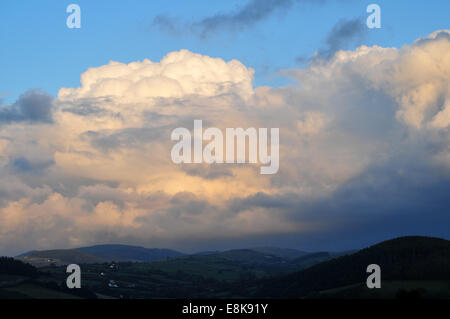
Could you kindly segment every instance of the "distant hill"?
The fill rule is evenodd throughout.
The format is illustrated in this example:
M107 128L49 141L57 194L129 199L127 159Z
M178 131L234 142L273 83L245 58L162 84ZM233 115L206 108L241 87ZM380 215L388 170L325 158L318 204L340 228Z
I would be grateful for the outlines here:
M47 250L41 251L32 251L16 256L19 259L32 264L38 267L46 266L51 264L60 265L75 263L78 264L84 264L101 263L114 261L118 262L123 261L150 262L183 256L185 254L169 249L150 249L142 247L125 245L112 244L110 245L99 245L70 249Z
M34 251L28 254L24 254L20 257L15 257L18 259L31 264L38 267L41 267L53 264L56 265L62 265L75 263L76 264L82 264L103 263L107 261L107 260L91 254L73 249L60 249L56 250L52 250Z
M291 260L302 257L309 254L309 253L302 251L301 251L294 249L283 248L271 247L257 247L253 248L249 248L251 250L265 254L276 256L284 259Z
M201 251L197 252L191 255L195 255L193 256L197 255L201 256L202 255L211 255L220 253L222 251Z
M146 248L138 246L134 246L118 244L105 244L71 249L36 251L31 251L15 257L38 267L44 267L50 265L63 265L71 263L84 264L88 264L109 262L113 261L118 262L148 262L163 261L170 259L186 256L196 257L200 263L203 259L202 257L210 256L228 263L233 263L239 266L250 267L262 269L271 274L280 273L284 273L305 268L333 257L329 253L318 254L314 253L310 254L299 250L273 247L260 247L245 249L237 249L225 251L206 251L191 255L186 255L178 251L167 249ZM203 262L207 262L211 259L206 258Z
M116 244L108 244L106 245L99 245L77 248L76 250L87 253L109 261L128 261L149 262L163 260L182 256L185 254L174 250L166 249L146 248L137 246L133 246Z
M391 282L400 281L404 282L409 281L450 281L450 241L442 239L425 237L402 237L383 242L350 255L344 256L317 264L307 269L268 280L263 283L256 295L259 296L281 298L303 297L317 292L355 285L365 284L367 278L366 267L370 264L380 264L382 280Z
M263 248L239 249L221 252L214 254L209 254L221 258L222 258L238 264L261 268L262 267L268 272L270 267L270 273L282 273L291 272L297 270L301 270L330 259L339 257L347 253L330 253L326 252L308 253L292 249L288 249L271 247L267 247Z
M17 258L18 258L30 255L35 252L38 252L35 250L30 250L32 251L28 251L24 253L20 254L14 257Z
M192 254L195 255L219 255L223 253L230 255L234 252L251 251L256 252L262 254L278 257L287 260L292 260L310 254L306 252L293 249L286 248L270 247L252 247L254 248L236 249L229 250L223 251L202 251Z
M257 251L253 249L238 249L226 251L216 254L216 256L236 262L249 264L268 263L275 263L282 262L284 259L278 256L271 254Z
M319 263L332 259L333 257L337 257L338 256L334 256L330 253L326 252L319 252L315 253L311 253L301 257L291 260L291 263L298 266L298 270L304 269Z

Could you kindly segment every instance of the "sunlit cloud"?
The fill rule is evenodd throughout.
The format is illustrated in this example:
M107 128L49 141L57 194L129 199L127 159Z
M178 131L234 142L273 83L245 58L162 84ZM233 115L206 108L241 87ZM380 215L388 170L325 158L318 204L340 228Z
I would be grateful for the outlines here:
M333 57L302 69L284 70L284 74L296 80L299 84L283 87L253 87L254 71L237 60L226 61L184 50L169 53L159 63L147 60L125 64L117 62L86 70L81 76L81 87L61 88L55 100L41 91L28 91L14 105L2 106L0 128L0 249L6 250L14 243L15 249L70 247L112 241L179 247L193 240L236 238L283 234L323 234L341 228L361 209L358 189L375 189L381 197L393 192L396 182L413 186L418 173L433 176L428 187L448 180L450 169L449 129L450 121L450 31L440 31L403 48L360 47L352 51L338 51ZM209 127L280 127L280 171L274 175L259 175L259 165L195 164L176 165L171 160L170 132L178 126L192 129L193 119L200 119ZM398 211L384 206L383 218L398 218ZM377 217L376 208L365 211L368 221ZM416 192L402 193L401 200L408 202ZM441 214L435 218L449 218Z

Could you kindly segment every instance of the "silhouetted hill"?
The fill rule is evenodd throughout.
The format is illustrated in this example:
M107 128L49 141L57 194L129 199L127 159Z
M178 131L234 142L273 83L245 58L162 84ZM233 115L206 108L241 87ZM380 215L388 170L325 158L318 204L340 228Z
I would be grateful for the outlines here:
M77 250L96 256L109 261L130 261L149 262L163 260L182 256L185 254L174 250L166 249L146 248L137 246L133 246L116 244L109 244L105 245L96 245L94 246L77 248Z
M305 296L311 293L356 284L365 283L368 275L365 270L369 264L378 264L381 268L381 279L393 281L398 280L404 281L417 280L436 280L441 281L450 280L450 241L442 239L425 237L402 237L383 242L350 255L341 257L317 264L304 270L287 275L278 277L265 281L260 288L256 295L258 296L284 298Z

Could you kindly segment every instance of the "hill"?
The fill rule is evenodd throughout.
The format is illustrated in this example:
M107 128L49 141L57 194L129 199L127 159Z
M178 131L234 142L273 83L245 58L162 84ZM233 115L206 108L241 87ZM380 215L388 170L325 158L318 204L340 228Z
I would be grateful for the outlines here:
M73 290L66 288L64 280L57 280L51 277L46 273L41 272L35 267L29 264L13 258L4 257L0 257L0 299L63 299L86 298L98 298L95 294L88 289L84 288Z
M31 263L40 267L54 263L60 265L70 263L82 263L80 264L111 262L111 261L120 262L132 261L135 262L148 262L163 261L172 258L182 257L187 255L177 251L168 249L144 248L145 247L116 244L108 244L104 245L97 245L72 249L36 251L31 251L15 257ZM258 248L227 250L229 251L210 251L197 253L189 256L199 257L210 255L241 264L251 265L260 264L266 265L273 264L290 263L296 259L308 256L308 253L292 249L288 249L272 247L256 247ZM299 265L295 261L292 265ZM325 260L321 259L316 262Z
M409 298L414 297L437 298L450 298L450 242L442 239L422 237L403 237L380 243L357 252L333 253L325 252L311 253L297 258L277 256L266 250L242 249L183 256L148 262L115 261L113 266L111 262L91 263L84 263L89 258L101 258L87 252L75 250L35 252L22 258L44 258L43 256L59 256L63 262L75 256L83 257L83 283L86 290L78 295L64 289L67 276L65 265L47 263L37 271L19 262L14 264L10 259L0 269L0 299L7 297L18 298L38 298L41 294L49 298L66 297L86 297L91 298L97 296L121 298L325 298ZM369 264L381 265L382 289L368 289L365 283L368 275L365 270ZM114 247L105 247L95 246L93 253L103 252ZM129 246L120 245L119 249L125 249ZM131 258L128 254L122 258Z
M41 267L51 265L65 265L74 263L77 264L83 264L102 263L106 262L106 260L94 255L73 249L59 249L57 250L33 251L29 254L21 257L16 258L23 261L31 264L37 267Z
M250 248L250 251L251 250L265 254L270 255L276 256L284 259L291 260L302 257L309 254L309 253L302 251L301 251L294 249L283 248L273 247L256 247L254 248Z
M369 264L378 264L381 268L381 274L383 282L406 281L435 282L450 282L450 241L442 239L425 237L403 237L383 242L350 255L344 256L320 263L304 270L281 276L263 282L256 294L258 296L281 298L302 297L327 290L330 298L330 290L334 289L341 292L345 287L354 289L355 285L364 288L367 277L366 268ZM357 289L354 294L349 295L355 298L359 294Z
M108 244L106 245L96 245L94 246L77 248L76 250L87 253L109 261L127 261L150 262L183 256L185 254L174 250L166 249L146 248L137 246L133 246L116 244Z
M0 257L0 275L4 276L21 276L28 277L32 278L37 276L37 269L31 265L12 258L6 257Z
M123 261L150 262L183 256L184 254L173 250L165 249L150 249L136 246L120 245L97 245L72 249L45 250L41 251L32 251L16 256L16 258L32 264L38 267L48 266L52 264L57 265L62 265L74 263L79 264L85 264L102 263L114 261L118 262Z

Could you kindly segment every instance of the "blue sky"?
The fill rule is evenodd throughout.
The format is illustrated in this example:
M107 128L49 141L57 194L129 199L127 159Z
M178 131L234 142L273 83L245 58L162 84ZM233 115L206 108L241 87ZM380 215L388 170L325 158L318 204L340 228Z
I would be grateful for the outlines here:
M59 88L79 86L79 75L88 68L103 65L111 60L125 62L147 59L158 61L169 52L183 49L227 60L237 59L256 71L254 85L283 85L290 82L277 74L280 69L303 66L296 57L309 57L322 46L327 35L335 24L341 19L366 18L366 6L374 1L332 0L323 5L306 3L295 4L284 10L277 10L266 18L238 32L219 31L207 39L203 39L189 32L176 36L163 32L152 24L157 15L166 15L185 23L196 21L217 14L237 11L245 5L245 1L209 1L205 0L185 1L111 1L95 0L65 1L53 0L31 1L16 0L0 2L0 39L2 46L0 53L0 67L2 74L0 81L0 92L6 95L2 98L7 102L14 102L21 93L30 88L41 88L56 97ZM415 1L402 0L384 1L375 1L382 9L382 28L368 31L360 42L349 44L349 50L357 44L389 46L402 46L439 29L447 28L449 23L450 2L445 0ZM82 29L68 29L66 25L66 7L71 3L79 4L82 11Z

